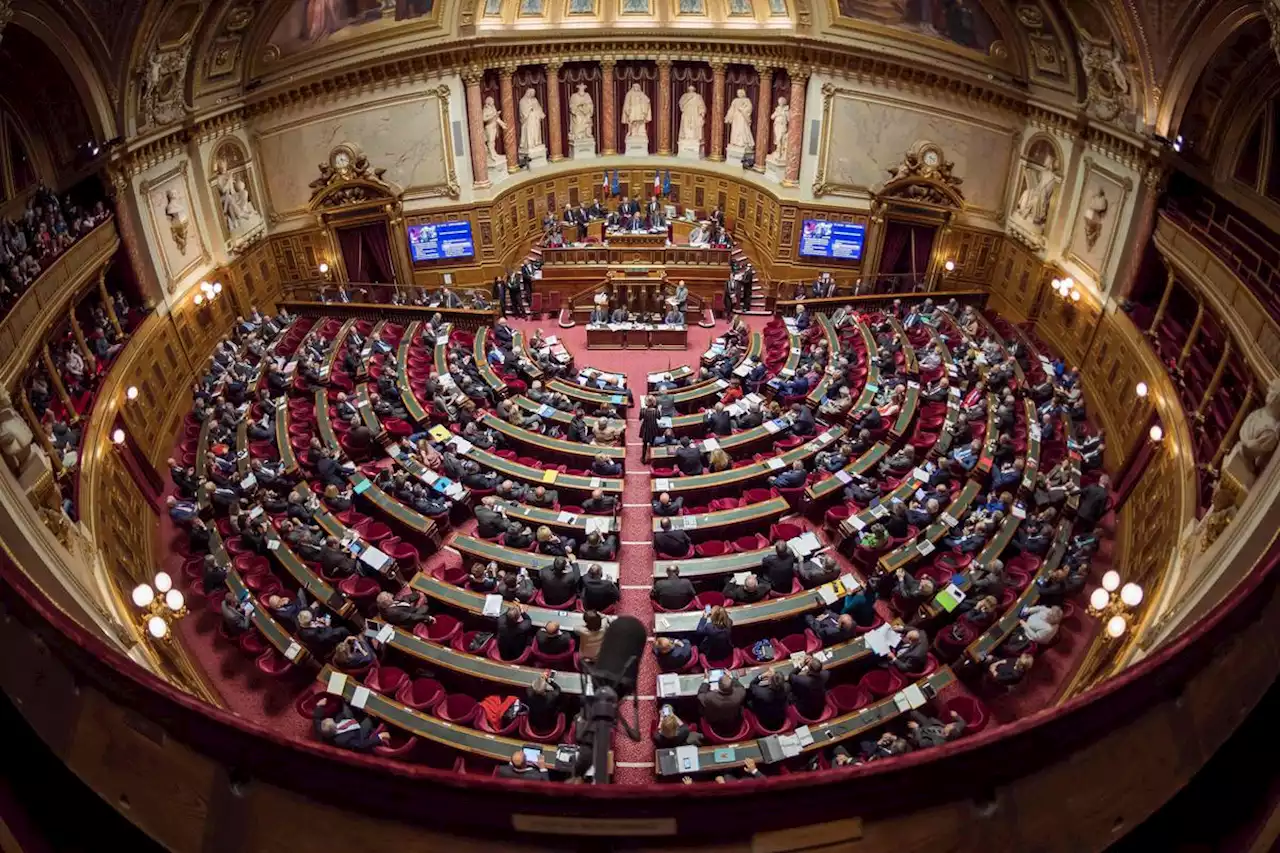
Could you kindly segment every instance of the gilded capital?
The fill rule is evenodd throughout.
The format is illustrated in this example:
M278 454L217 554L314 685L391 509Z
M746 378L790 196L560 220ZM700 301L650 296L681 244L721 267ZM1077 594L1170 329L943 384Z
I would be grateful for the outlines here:
M477 65L471 65L464 69L462 75L464 82L469 85L474 85L482 82L484 74L484 69Z

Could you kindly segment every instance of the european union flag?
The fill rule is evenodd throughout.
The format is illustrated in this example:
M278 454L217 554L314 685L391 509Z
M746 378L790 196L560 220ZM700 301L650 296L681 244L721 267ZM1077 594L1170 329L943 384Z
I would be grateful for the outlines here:
M618 174L618 170L616 168L613 172L611 187L611 193L614 197L619 194L620 186Z
M664 175L662 187L662 192L664 196L669 196L671 191L670 172L668 168Z

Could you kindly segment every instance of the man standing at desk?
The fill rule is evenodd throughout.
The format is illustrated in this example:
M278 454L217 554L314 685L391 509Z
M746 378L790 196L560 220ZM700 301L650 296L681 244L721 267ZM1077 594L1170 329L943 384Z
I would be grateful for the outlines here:
M688 289L684 280L679 280L676 287L673 298L677 309L683 314L686 308L688 297Z
M648 203L648 225L650 229L657 229L665 227L665 222L663 214L662 203L660 198L653 196Z
M619 305L612 313L610 320L613 323L624 323L628 321L628 311L625 305Z

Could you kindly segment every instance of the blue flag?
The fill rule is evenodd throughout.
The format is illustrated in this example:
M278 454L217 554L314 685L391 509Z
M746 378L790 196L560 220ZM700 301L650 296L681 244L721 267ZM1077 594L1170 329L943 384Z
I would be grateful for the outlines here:
M670 173L669 168L664 174L662 190L664 196L669 196L671 191Z
M620 188L618 173L618 169L614 169L611 185L611 195L615 196L618 195Z

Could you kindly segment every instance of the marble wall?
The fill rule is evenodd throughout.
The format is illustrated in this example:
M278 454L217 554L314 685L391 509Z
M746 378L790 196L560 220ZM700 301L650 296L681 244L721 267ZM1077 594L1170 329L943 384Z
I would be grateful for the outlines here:
M134 176L133 183L136 201L149 252L161 286L163 300L171 305L210 268L213 262L206 211L206 194L199 190L203 169L183 152Z
M922 140L936 143L954 165L953 174L964 181L959 188L970 207L969 215L996 220L1001 217L1020 127L1012 115L983 112L966 103L952 103L916 97L902 97L841 80L814 77L821 101L822 139L814 181L814 194L865 197L885 183L909 149Z
M438 197L457 198L459 193L452 140L451 110L461 111L460 83L452 87L447 81L420 81L373 97L364 92L280 110L255 118L250 130L265 189L265 207L271 223L312 222L306 210L312 193L310 183L320 175L319 164L326 163L331 151L343 142L358 145L375 169L386 169L383 178L403 190L406 208L416 200Z
M1122 164L1085 154L1074 180L1072 204L1063 224L1065 236L1062 263L1065 270L1077 280L1085 283L1100 294L1109 294L1126 247L1120 237L1131 229L1138 175Z

